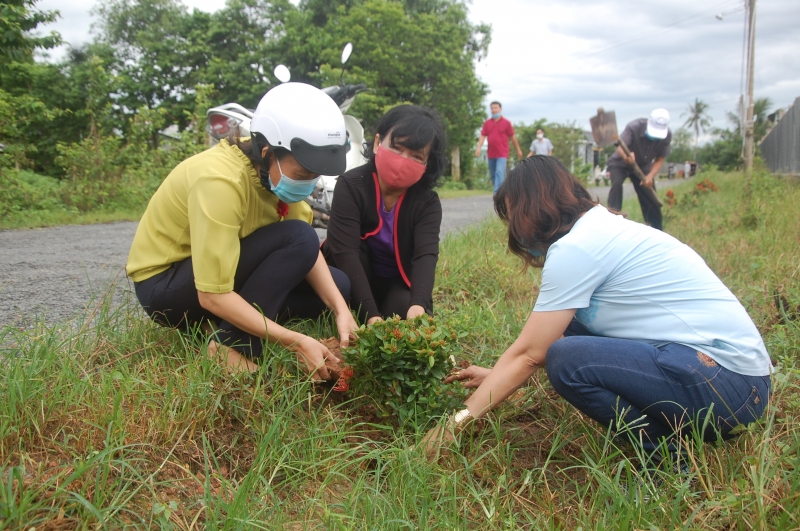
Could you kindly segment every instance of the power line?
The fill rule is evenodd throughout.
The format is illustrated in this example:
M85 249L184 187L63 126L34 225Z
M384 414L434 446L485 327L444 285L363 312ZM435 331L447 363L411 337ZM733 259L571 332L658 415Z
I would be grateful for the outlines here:
M655 31L648 31L637 34L624 40L613 43L601 49L587 52L582 52L586 55L594 55L608 51L640 40L645 37L649 39L653 36L662 33L671 28L697 18L706 16L711 12L716 11L732 4L731 0L726 1L689 16L685 18L669 24ZM739 3L739 0L735 0L735 3ZM737 10L730 12L733 13L739 11Z

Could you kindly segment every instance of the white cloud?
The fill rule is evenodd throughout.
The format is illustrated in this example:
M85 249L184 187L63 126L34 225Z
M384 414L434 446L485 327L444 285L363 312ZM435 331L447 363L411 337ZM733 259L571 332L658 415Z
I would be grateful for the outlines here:
M513 121L530 122L541 117L559 121L576 121L585 127L598 106L616 110L621 125L658 107L666 107L671 113L674 127L682 124L681 114L696 96L712 105L710 112L716 126L726 126L725 111L736 109L741 87L741 57L744 15L741 0L731 0L701 4L692 0L674 0L670 2L643 2L639 0L563 0L557 3L528 0L514 0L500 4L492 0L474 0L471 10L472 21L491 23L493 40L487 58L478 65L478 73L490 88L490 99L502 100L506 116ZM760 0L757 9L756 76L756 97L769 96L777 106L785 107L800 95L800 60L797 53L796 29L800 20L800 2L789 0ZM725 12L722 22L714 16Z
M620 125L657 107L666 107L671 113L675 127L683 123L679 116L696 96L710 103L715 126L726 126L725 111L735 110L740 95L743 16L743 0L720 0L716 1L676 0L656 2L649 0L562 0L553 3L542 0L473 0L469 7L471 20L492 24L492 40L487 57L477 65L477 72L490 88L489 99L502 100L506 115L513 121L530 122L541 117L559 121L576 121L585 127L598 106L616 110ZM785 107L800 95L800 56L797 52L797 28L800 24L800 3L796 0L759 0L757 10L756 77L756 97L770 96L776 106ZM60 31L65 40L75 46L90 40L91 11L95 0L42 0L36 4L39 9L60 9L63 19L43 29ZM224 6L223 0L183 0L187 7L212 12ZM726 13L721 22L714 17L719 12Z

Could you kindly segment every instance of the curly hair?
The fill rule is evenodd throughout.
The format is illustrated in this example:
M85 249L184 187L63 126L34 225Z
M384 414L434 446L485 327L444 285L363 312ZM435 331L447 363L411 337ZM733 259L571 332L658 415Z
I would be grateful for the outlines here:
M541 155L536 155L520 162L512 169L494 197L494 207L497 214L508 226L508 246L510 251L523 259L528 266L542 267L549 247L569 232L581 215L599 204L557 158ZM537 253L542 256L533 256L530 251Z
M447 164L446 151L447 143L442 121L437 111L413 105L400 105L391 109L382 117L378 121L373 128L373 133L382 139L391 136L392 144L402 146L412 150L421 150L430 145L426 170L421 179L415 186L426 188L434 188L442 175ZM373 164L375 155L373 150L375 135L371 142L365 142L363 154L368 161Z

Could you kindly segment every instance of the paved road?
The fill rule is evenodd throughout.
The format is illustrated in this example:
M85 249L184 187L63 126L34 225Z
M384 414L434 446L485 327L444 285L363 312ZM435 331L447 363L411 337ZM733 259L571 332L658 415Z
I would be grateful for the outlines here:
M50 323L79 316L87 308L94 308L94 303L114 284L114 298L120 300L130 288L124 273L127 254L137 226L134 221L104 224L23 230L0 231L0 326L10 324L24 326L37 317L46 317ZM490 195L443 200L442 236L482 221L494 213ZM602 187L589 190L605 202L608 188ZM632 185L626 183L625 196L632 195Z

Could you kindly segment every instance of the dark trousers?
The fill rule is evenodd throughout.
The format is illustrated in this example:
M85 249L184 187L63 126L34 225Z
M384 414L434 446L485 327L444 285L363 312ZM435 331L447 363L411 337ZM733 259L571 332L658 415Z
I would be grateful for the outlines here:
M366 242L362 242L359 255L362 265L367 276L374 299L378 307L381 317L386 318L397 315L405 319L410 305L411 293L410 289L399 275L392 278L386 278L375 275L371 265L370 250L369 246ZM358 308L361 321L366 323L366 315Z
M608 197L608 207L617 211L621 210L623 197L623 182L628 176L630 178L638 197L644 219L650 226L659 230L663 230L663 221L661 207L647 195L643 191L644 189L638 177L628 167L613 166L609 166L611 185ZM655 181L653 188L655 191Z
M319 238L311 226L299 220L285 220L259 229L240 241L240 256L235 275L233 291L260 310L269 319L284 322L291 318L316 319L327 307L304 279L316 262L319 251ZM262 339L251 335L220 319L200 305L194 281L192 258L171 264L167 270L136 284L137 297L145 310L154 321L165 326L189 329L207 320L218 325L217 337L223 344L233 347L246 356L256 358L262 354ZM345 299L350 299L350 282L346 275L338 269L330 268L334 281Z
M551 345L546 358L546 373L555 390L572 405L602 425L625 431L633 440L640 441L645 450L652 453L658 450L660 442L665 439L673 452L677 447L676 437L697 430L706 441L715 440L718 433L724 438L731 438L735 427L748 424L760 418L768 402L771 388L770 376L745 376L723 368L707 355L680 344L670 343L658 348L646 343L591 335L581 324L574 320L562 338Z

